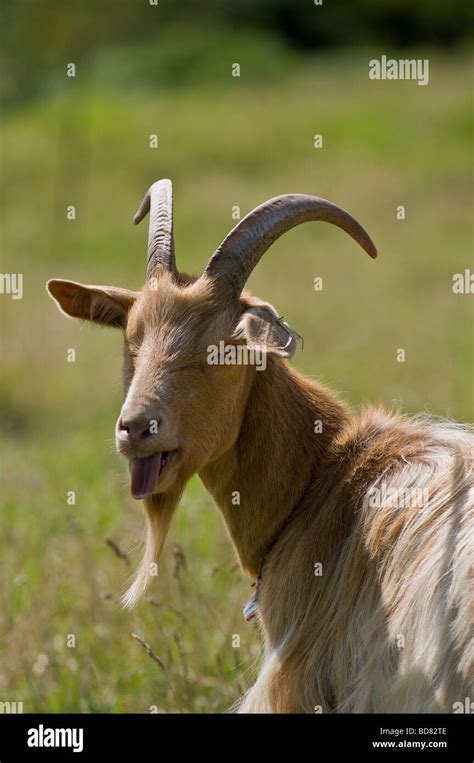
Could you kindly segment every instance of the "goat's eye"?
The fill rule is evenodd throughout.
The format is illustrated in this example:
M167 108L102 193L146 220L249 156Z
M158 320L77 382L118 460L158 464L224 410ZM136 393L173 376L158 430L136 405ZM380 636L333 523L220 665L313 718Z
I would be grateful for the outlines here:
M128 355L133 365L134 364L135 364L138 354L138 348L128 347Z

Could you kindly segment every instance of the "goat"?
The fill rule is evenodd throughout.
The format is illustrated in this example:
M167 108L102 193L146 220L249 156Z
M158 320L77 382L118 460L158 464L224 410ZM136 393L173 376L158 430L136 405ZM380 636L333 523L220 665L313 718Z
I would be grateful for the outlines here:
M125 401L116 424L116 446L130 464L132 496L143 499L148 533L142 561L124 600L131 607L145 590L152 566L159 558L174 513L189 477L197 473L220 509L244 572L257 582L257 590L245 613L248 619L256 615L264 642L263 664L257 680L238 705L241 712L451 712L472 693L473 662L472 601L469 590L473 520L473 432L465 425L407 417L370 406L357 417L333 391L304 378L287 363L297 348L298 335L280 317L274 307L243 290L248 277L268 247L285 232L302 222L324 220L344 229L373 258L377 253L371 238L349 213L332 203L313 196L291 194L273 198L246 215L225 238L198 279L178 272L174 255L171 182L164 179L152 185L135 216L135 224L150 212L146 285L139 291L52 279L46 287L65 315L123 329ZM223 343L233 348L263 351L266 368L243 362L209 362L209 351Z

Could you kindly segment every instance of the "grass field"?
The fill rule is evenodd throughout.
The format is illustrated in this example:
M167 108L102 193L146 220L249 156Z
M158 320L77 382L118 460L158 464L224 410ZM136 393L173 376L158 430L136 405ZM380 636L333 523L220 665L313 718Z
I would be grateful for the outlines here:
M0 516L0 701L23 701L25 711L123 711L225 711L255 676L259 651L258 632L242 619L241 608L252 591L239 571L218 512L195 477L190 484L176 518L157 578L147 597L131 615L117 601L139 552L142 522L140 508L129 496L126 467L114 453L113 428L121 403L121 338L119 333L82 326L59 316L43 287L52 276L138 288L145 275L146 226L134 228L130 221L148 185L160 176L173 178L175 195L175 237L179 267L198 272L232 225L232 206L239 205L243 214L270 196L293 191L320 194L346 207L366 226L379 247L379 260L372 261L346 236L333 227L307 225L288 234L272 248L252 276L249 287L274 304L304 338L304 350L295 357L295 366L334 387L358 408L370 400L467 420L472 419L472 300L452 292L452 275L472 266L470 145L472 101L468 58L430 56L430 85L422 88L414 82L370 82L365 53L293 63L288 73L250 81L245 78L159 90L105 86L98 77L71 85L7 115L3 128L3 271L24 273L24 298L18 301L1 294L1 422L2 505ZM146 640L161 663L152 659L132 633ZM76 204L76 221L66 220L67 205ZM149 149L149 134L158 133L159 149ZM110 538L127 556L121 559L106 542ZM405 348L406 363L396 363L397 348ZM312 147L316 133L323 134L323 149ZM406 207L406 220L395 218L398 204ZM323 277L323 291L313 290L316 276ZM76 362L67 362L67 349L75 348ZM76 491L76 505L68 505L68 491ZM66 645L69 634L75 635L75 648Z

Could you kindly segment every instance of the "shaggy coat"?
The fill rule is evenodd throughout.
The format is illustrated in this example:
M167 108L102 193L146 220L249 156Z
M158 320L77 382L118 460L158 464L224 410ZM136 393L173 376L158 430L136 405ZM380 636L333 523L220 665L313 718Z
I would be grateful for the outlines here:
M154 227L149 236L148 281L140 292L61 280L49 281L48 290L66 315L123 329L125 401L116 428L117 447L131 464L133 495L144 500L148 531L143 559L124 601L131 606L139 599L150 580L150 565L158 561L173 516L189 477L197 473L219 507L244 572L258 583L255 608L264 643L263 663L255 684L238 705L241 712L454 712L473 697L474 667L472 564L474 517L473 430L445 421L413 419L371 407L356 417L333 392L301 376L287 362L296 349L297 337L272 306L241 290L248 272L276 236L305 219L325 219L344 228L374 257L376 251L362 228L343 209L312 196L277 197L247 216L226 239L199 280L177 273L171 234L169 181L161 181L151 188L136 217L141 219L150 207ZM209 365L208 350L223 341L233 346L264 349L266 364L264 371L251 364Z

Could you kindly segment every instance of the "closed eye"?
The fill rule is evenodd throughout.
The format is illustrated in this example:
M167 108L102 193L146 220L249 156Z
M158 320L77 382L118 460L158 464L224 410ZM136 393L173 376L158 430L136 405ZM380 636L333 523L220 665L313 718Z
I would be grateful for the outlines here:
M138 356L139 351L139 347L132 346L128 345L127 348L126 354L133 367L135 367Z

